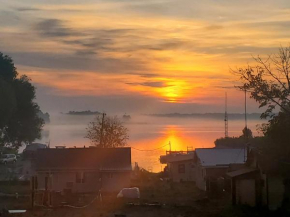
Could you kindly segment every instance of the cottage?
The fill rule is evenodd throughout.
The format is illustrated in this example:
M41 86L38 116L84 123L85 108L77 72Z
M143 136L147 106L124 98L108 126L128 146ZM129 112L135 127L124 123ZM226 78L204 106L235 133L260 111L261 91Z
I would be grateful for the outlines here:
M132 168L131 165L131 148L52 148L50 149L41 149L37 150L36 169L36 173L38 184L38 189L43 189L48 188L52 191L68 191L76 193L83 193L98 192L99 190L111 192L116 192L125 187L130 187L130 181Z
M195 150L194 165L195 163L195 181L198 188L205 191L210 191L211 188L215 188L217 183L221 182L225 180L226 174L232 167L230 167L231 163L235 165L235 168L239 168L244 164L246 156L244 149L228 149L206 148L199 148Z
M170 152L169 154L161 156L160 158L160 162L164 164L167 164L167 169L169 177L173 182L190 181L194 181L194 167L193 162L194 156L194 152Z
M283 178L279 175L275 169L271 168L265 167L261 161L261 155L253 149L249 152L249 156L245 167L242 169L228 173L228 176L231 177L232 189L232 205L241 204L249 205L253 207L258 206L266 206L271 210L275 210L282 206L285 190L284 182ZM273 167L274 162L270 163Z

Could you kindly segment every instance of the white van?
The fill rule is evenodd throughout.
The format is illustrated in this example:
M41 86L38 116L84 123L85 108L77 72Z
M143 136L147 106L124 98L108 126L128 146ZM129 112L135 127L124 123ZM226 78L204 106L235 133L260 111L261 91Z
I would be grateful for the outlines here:
M3 154L0 159L0 162L5 164L10 163L14 163L18 160L17 159L15 154Z

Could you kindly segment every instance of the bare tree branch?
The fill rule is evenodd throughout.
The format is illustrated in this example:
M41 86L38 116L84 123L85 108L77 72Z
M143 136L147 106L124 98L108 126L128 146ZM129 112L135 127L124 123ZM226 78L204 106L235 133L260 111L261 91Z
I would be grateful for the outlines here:
M290 47L286 48L280 48L279 54L274 56L270 55L265 59L263 59L259 56L253 59L258 63L256 67L249 66L235 70L230 71L241 79L242 85L237 87L238 89L245 90L249 91L251 93L250 97L254 99L260 104L259 108L260 107L268 106L263 116L264 117L271 116L276 106L280 107L280 109L290 114L290 82L289 78L290 56Z

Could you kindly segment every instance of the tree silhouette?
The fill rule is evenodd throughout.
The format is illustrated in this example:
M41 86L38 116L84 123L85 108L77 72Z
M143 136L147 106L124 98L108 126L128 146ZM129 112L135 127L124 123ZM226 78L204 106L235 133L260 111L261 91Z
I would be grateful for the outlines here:
M103 116L97 116L94 121L89 123L87 130L87 135L84 137L91 140L91 143L97 147L104 148L110 148L121 147L126 145L129 138L128 133L128 129L122 125L122 123L115 115L114 117L106 116L103 113Z
M270 168L276 172L278 171L285 176L289 176L290 166L290 162L289 158L290 154L290 77L290 47L285 48L281 47L276 55L269 55L265 60L260 57L255 58L257 66L253 67L249 66L245 68L241 68L237 71L233 71L234 74L238 75L243 84L237 88L250 92L250 97L254 99L259 103L259 107L266 107L266 110L262 113L261 118L268 118L268 122L262 125L260 128L264 135L263 142L259 149L260 156L264 163L269 168ZM278 112L273 112L278 110Z
M262 113L261 118L271 117L274 115L273 110L278 106L282 111L288 113L290 116L290 109L289 105L290 101L290 47L280 47L278 54L270 55L265 59L263 59L259 56L254 58L257 64L256 66L250 66L236 70L230 70L239 77L243 84L237 88L250 92L250 97L254 99L259 103L259 107L267 107L266 111Z
M40 110L40 109L37 103L34 102L35 96L35 87L30 83L30 79L24 75L18 77L18 73L12 59L8 56L0 52L0 122L0 146L9 146L17 149L24 143L29 143L40 137L41 130L43 125L43 120L37 116Z

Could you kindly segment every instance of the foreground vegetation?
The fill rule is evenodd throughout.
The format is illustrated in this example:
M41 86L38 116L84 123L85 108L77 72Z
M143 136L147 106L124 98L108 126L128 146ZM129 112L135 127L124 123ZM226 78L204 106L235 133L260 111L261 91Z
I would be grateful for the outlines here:
M44 207L37 207L31 209L30 199L26 196L12 197L0 197L1 208L12 209L29 209L21 216L28 217L42 217L40 216L53 217L59 216L66 217L85 217L110 216L143 217L154 217L158 216L175 217L232 217L267 216L271 217L278 216L287 216L280 212L272 213L265 210L260 210L251 208L244 206L232 208L229 195L226 193L217 197L209 197L203 192L197 189L194 184L189 182L179 183L174 183L166 181L160 178L160 174L153 174L145 171L138 177L133 180L133 185L139 187L141 196L140 200L127 200L117 199L115 194L104 194L102 202L98 200L95 201L87 207L82 209L63 207L56 208ZM28 192L30 187L26 184L26 191L23 186L19 188L22 192ZM79 200L79 204L74 204L78 206L84 205L84 200ZM9 188L11 192L13 194L13 188ZM14 184L14 189L17 188Z

